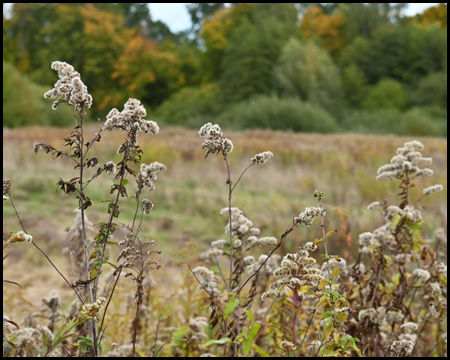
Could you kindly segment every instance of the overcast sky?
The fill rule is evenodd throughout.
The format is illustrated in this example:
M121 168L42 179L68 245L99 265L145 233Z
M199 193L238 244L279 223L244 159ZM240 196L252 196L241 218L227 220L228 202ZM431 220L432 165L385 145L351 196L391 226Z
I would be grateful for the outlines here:
M160 20L168 25L172 32L176 32L189 29L191 25L190 17L185 6L189 3L149 3L150 11L152 20ZM405 13L409 16L414 15L421 12L427 8L433 6L440 4L438 3L409 3Z

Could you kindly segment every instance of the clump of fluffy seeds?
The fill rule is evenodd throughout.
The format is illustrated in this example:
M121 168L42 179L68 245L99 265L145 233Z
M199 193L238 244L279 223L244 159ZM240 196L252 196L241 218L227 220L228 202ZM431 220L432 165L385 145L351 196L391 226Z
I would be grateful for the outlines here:
M51 69L58 71L59 80L55 83L54 88L46 92L44 95L45 99L56 98L64 95L64 99L59 99L54 102L52 107L55 111L60 103L66 103L74 107L80 111L83 107L90 108L92 104L92 96L88 94L86 85L82 81L78 72L76 72L73 66L65 62L57 61L51 63Z

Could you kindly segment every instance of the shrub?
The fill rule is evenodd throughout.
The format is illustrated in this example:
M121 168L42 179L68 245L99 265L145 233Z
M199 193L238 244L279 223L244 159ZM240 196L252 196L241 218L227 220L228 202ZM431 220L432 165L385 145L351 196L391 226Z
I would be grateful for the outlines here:
M42 94L45 92L46 87L35 84L26 76L22 74L10 64L3 61L3 125L9 127L17 127L31 125L42 125L65 126L64 122L60 119L70 117L74 112L68 107L64 107L58 113L49 108Z
M154 117L164 123L170 125L179 125L191 128L197 128L209 121L219 113L223 108L218 91L215 85L209 84L202 87L187 87L180 90L174 94L159 107L155 112Z
M368 91L367 97L363 100L362 105L363 108L368 110L389 109L394 108L392 109L404 110L408 102L408 98L402 84L398 81L391 79L386 78L381 80Z
M441 107L447 109L447 72L437 72L428 75L420 80L411 93L411 103L414 105L421 106L432 105Z
M335 119L325 110L318 106L300 100L296 98L291 98L281 99L275 96L261 96L236 104L221 114L216 120L235 129L251 129L258 128L280 130L289 130L297 132L316 132L331 133L337 131L337 124Z

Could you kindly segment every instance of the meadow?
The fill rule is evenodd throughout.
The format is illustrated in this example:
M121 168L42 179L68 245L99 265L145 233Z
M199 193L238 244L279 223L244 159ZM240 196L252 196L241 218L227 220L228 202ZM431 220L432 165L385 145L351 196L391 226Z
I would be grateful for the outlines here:
M329 253L338 254L351 264L358 258L358 235L382 225L385 219L368 211L367 204L385 199L394 203L398 201L398 188L395 183L375 180L377 169L396 153L396 148L413 138L390 136L372 136L356 134L324 135L255 130L240 132L225 132L235 148L229 157L232 176L237 177L256 153L269 150L275 155L266 165L249 169L233 195L233 206L239 207L265 235L277 238L290 226L293 217L315 202L312 193L317 189L326 193L323 201L330 221L329 228L338 232L328 243ZM156 239L158 248L162 253L157 259L162 268L152 272L146 290L148 311L140 340L155 342L155 321L159 318L169 330L177 326L179 334L187 334L189 317L208 313L207 303L200 309L192 308L193 299L200 301L202 294L188 268L181 263L187 262L192 268L204 263L204 254L209 242L223 237L226 220L218 215L220 210L228 206L225 163L211 155L205 160L198 132L179 128L163 128L157 136L141 135L139 145L143 151L143 164L158 160L168 168L159 175L157 186L150 199L155 205L150 217L144 221L142 235L149 240ZM70 128L28 127L19 129L3 129L3 152L4 176L11 179L15 203L24 225L37 243L64 273L70 274L66 251L70 237L64 229L72 226L77 202L55 187L58 178L68 179L74 176L73 164L60 158L52 160L49 154L33 154L33 144L39 141L62 149L62 139L70 132ZM72 289L59 278L45 258L34 248L25 244L14 244L7 249L13 250L4 263L4 278L19 283L23 287L9 286L4 289L4 314L26 326L33 317L39 322L41 302L56 288L61 296L61 314L68 317L74 297ZM107 319L120 326L108 325L104 336L105 352L114 349L113 343L125 345L130 342L124 334L131 325L133 315L122 310L132 306L132 287L126 283L119 285ZM425 145L424 155L433 158L434 179L419 178L410 195L417 198L422 188L436 183L447 184L447 140L440 138L415 138ZM447 229L446 187L436 196L425 197L422 202L426 209L422 236L429 239L438 228ZM105 220L106 200L113 198L109 191L110 177L104 175L88 191L93 204L87 211L88 218L94 224ZM105 133L96 150L97 158L118 160L116 148L125 135L122 131ZM281 256L318 237L316 229L303 228L294 232L277 251ZM20 230L14 210L4 201L3 214L4 233ZM159 354L192 356L202 354L201 347L186 350L175 341ZM128 223L134 218L135 202L126 198L121 203L120 221ZM86 135L97 132L101 124L90 123L85 128ZM118 230L112 240L118 241L126 236L125 232ZM150 355L152 346L144 347L137 354ZM168 337L160 329L158 343Z

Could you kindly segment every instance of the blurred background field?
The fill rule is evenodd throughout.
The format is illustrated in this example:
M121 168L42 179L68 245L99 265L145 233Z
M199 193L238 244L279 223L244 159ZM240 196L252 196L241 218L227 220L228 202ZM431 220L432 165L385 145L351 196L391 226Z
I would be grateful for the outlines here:
M233 205L241 208L265 236L279 237L292 223L292 219L307 207L318 205L312 195L316 188L327 193L323 202L330 220L330 229L338 229L338 234L331 240L330 253L340 253L349 263L357 253L358 235L383 224L384 220L381 212L366 210L368 203L386 200L392 204L399 203L397 181L375 181L376 169L389 161L403 143L414 138L406 137L351 134L339 135L303 134L262 130L224 133L234 142L234 151L230 154L232 177L235 181L256 153L269 150L275 155L267 164L251 167L233 193ZM225 238L226 219L219 215L220 210L228 205L225 162L219 157L210 156L205 160L198 131L163 127L157 136L140 135L139 143L144 151L143 162L159 161L167 165L167 170L159 174L155 192L143 196L154 202L155 207L144 222L144 234L148 240L156 239L159 250L163 250L160 260L164 267L152 276L165 287L181 281L184 270L175 266L186 259L192 266L201 263L201 253L208 249L210 241ZM3 129L3 176L12 179L12 191L15 203L25 226L38 243L63 270L70 274L63 248L68 246L68 236L64 229L72 226L77 200L67 196L55 187L59 178L66 180L76 176L72 164L60 158L53 160L48 153L33 154L33 143L40 141L62 149L62 138L68 135L71 128L27 127L19 129ZM71 295L71 291L53 272L52 268L35 248L22 243L12 247L13 252L5 262L4 277L21 283L24 289L8 289L9 296L16 296L19 291L38 301L53 287L59 288L64 294ZM416 200L421 194L422 188L438 183L447 184L447 139L418 137L425 146L424 156L433 157L433 178L419 178L413 193ZM447 190L445 185L443 192L424 198L424 235L429 238L438 227L447 228ZM108 190L112 180L104 174L86 190L94 205L88 209L88 218L95 223L107 220L107 204L101 200L113 199ZM125 133L117 132L103 132L102 140L95 151L101 163L120 160L115 150ZM304 242L311 241L320 236L315 228L299 228L289 238L279 254L291 251ZM3 202L3 232L20 230L16 215L8 202ZM136 204L132 199L123 199L120 205L121 214L119 221L130 223ZM86 134L97 132L100 124L92 124L87 127ZM118 242L123 234L119 231L114 235ZM134 181L130 181L131 189L136 189ZM21 311L22 306L17 306L14 311ZM174 275L167 280L167 273ZM32 272L22 270L34 268Z

